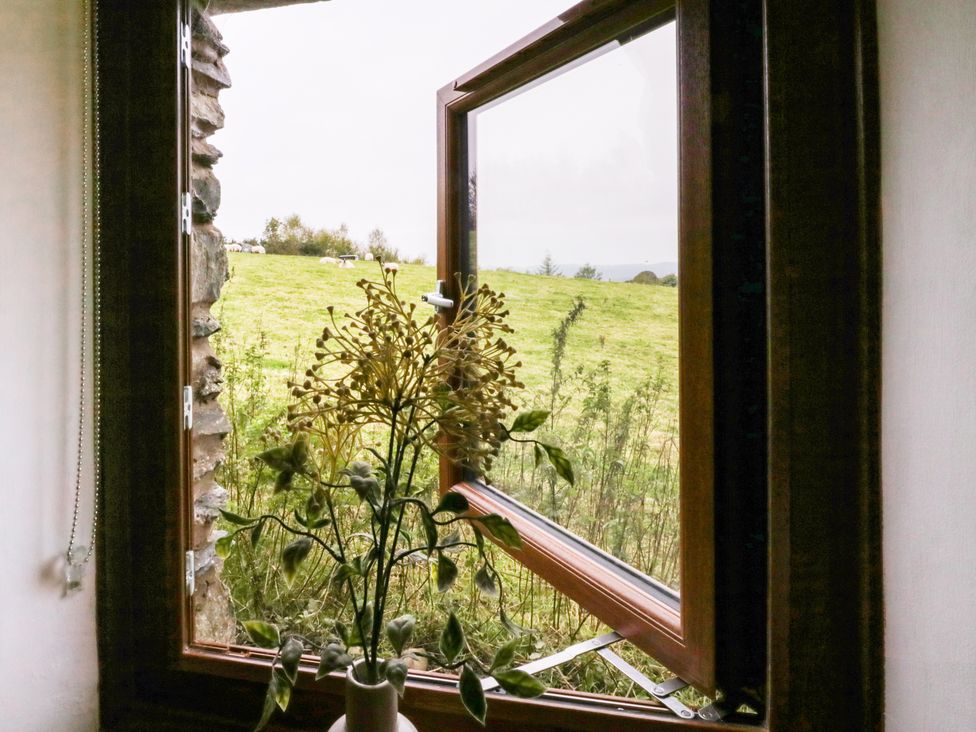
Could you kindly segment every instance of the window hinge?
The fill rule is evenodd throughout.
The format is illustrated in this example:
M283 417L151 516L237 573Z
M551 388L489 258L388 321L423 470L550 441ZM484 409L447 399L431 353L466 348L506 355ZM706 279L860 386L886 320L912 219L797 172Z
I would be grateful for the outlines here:
M186 23L182 23L180 27L180 62L184 68L190 69L191 65L192 43L192 31L190 25Z
M184 192L181 196L181 229L183 234L189 235L192 230L192 200L190 192Z
M557 667L582 655L594 651L599 651L614 643L621 641L624 638L614 631L595 638L570 646L559 652L518 667L518 669L527 673L534 674ZM482 687L486 692L498 687L499 683L490 676L482 680Z
M695 718L695 711L671 695L689 685L680 678L673 678L660 683L656 683L614 652L607 648L598 650L599 655L625 675L629 679L649 693L658 701L679 717L683 719L691 719Z
M698 713L700 718L706 721L718 722L723 720L735 712L736 708L728 704L727 700L720 700L712 703L701 708Z
M185 430L191 430L193 425L193 390L191 386L188 385L183 387L182 401L183 409L183 425Z
M185 582L187 594L191 596L195 593L195 555L194 551L190 550L185 553Z

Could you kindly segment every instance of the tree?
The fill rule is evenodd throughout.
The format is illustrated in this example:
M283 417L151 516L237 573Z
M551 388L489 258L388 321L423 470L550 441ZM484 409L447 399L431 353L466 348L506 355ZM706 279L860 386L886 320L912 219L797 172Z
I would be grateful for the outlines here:
M639 284L659 284L659 279L653 271L649 270L645 270L640 272L632 278L631 282Z
M541 265L537 270L537 274L548 276L561 276L561 272L557 266L549 253L547 253Z
M596 268L589 264L585 264L579 268L579 269L574 276L575 278L593 280L602 280L602 273L597 270Z
M385 262L395 262L399 260L399 253L397 249L390 246L384 232L379 228L375 228L369 233L368 238L367 251L377 260Z
M677 287L678 283L677 276L676 274L669 274L660 279L660 283L662 286Z
M273 217L266 222L261 242L268 253L293 255L307 253L308 245L314 236L314 230L305 224L298 214L291 214L283 220Z

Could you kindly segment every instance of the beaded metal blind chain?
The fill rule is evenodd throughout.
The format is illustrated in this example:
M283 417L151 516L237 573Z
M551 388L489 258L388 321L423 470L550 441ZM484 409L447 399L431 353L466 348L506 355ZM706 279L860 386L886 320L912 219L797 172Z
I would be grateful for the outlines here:
M83 117L84 137L82 145L82 278L80 318L79 407L73 511L69 541L65 557L65 594L81 591L86 568L92 557L96 540L100 490L100 422L99 418L101 357L100 336L101 326L100 311L101 289L99 240L100 222L100 205L97 173L99 157L99 84L97 64L98 52L98 37L96 0L85 0L83 4L85 25L83 33ZM90 536L87 545L76 544L82 491L85 448L89 344L92 357L91 381L92 385L92 442L94 494ZM89 325L88 297L91 291L91 329Z

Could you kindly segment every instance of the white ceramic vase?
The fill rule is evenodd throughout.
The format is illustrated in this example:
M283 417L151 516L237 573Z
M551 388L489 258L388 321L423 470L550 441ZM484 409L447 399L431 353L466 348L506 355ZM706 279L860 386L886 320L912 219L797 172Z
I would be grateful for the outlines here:
M418 732L416 727L402 715L398 713L398 696L395 688L387 681L375 685L365 684L358 680L353 666L347 670L345 686L346 714L338 720L329 728L329 732ZM362 660L355 665L361 665Z

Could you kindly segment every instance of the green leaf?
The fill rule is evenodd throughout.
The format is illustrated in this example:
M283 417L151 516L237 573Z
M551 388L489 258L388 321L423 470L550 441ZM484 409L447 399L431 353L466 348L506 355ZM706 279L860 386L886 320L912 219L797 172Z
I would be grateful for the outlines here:
M469 504L466 498L461 494L454 492L449 492L443 495L434 513L439 513L447 511L457 514L462 513L468 510Z
M276 447L261 453L256 457L273 469L279 471L288 471L292 469L291 456L291 447Z
M545 410L533 410L518 415L508 431L513 433L518 432L532 432L544 423L549 416L550 412Z
M514 636L519 637L527 633L526 629L516 624L510 620L504 610L500 610L500 621L509 633Z
M290 583L294 578L301 563L308 555L312 547L312 540L307 537L302 537L288 544L282 551L282 567L286 580Z
M454 583L458 574L458 569L455 563L442 552L438 552L437 577L437 584L439 592L444 592L450 588Z
M284 672L278 668L274 668L270 689L274 696L276 704L282 711L286 711L290 701L292 689L292 684Z
M388 638L392 646L398 655L402 654L404 646L408 643L411 637L416 623L416 618L408 614L397 618L389 622L386 629Z
M256 548L260 540L265 522L261 521L253 527L250 533L250 540L252 548Z
M300 513L300 511L296 508L293 512L294 517L296 521L299 525L303 527L308 528L308 519Z
M518 532L508 519L496 514L488 514L476 518L490 533L504 545L513 548L519 549L524 547Z
M439 546L444 547L449 547L460 542L462 538L459 532L455 530L446 536L439 539Z
M292 481L294 474L292 470L286 470L279 473L276 478L273 493L276 494L290 490L294 486Z
M438 543L438 530L433 518L426 510L421 510L422 521L427 540L427 551L428 555L433 552Z
M520 642L521 641L517 638L511 640L496 651L490 667L489 672L493 672L499 669L505 668L511 665L514 659L516 651Z
M290 462L296 471L302 470L307 462L309 445L307 436L303 434L299 436L291 446Z
M280 647L281 643L279 630L276 626L266 622L258 620L249 620L241 622L244 628L251 641L258 647L276 649Z
M567 481L570 485L574 485L574 475L571 463L564 453L560 448L543 444L542 447L546 452L550 462L556 470L557 475Z
M256 727L254 732L259 732L264 729L269 722L277 706L274 690L269 686L265 696L262 715Z
M447 659L449 663L452 663L462 651L465 643L463 630L454 612L452 611L439 639L439 648L441 652Z
M363 633L367 633L361 639L363 645L368 641L371 634L374 613L372 603L367 603L361 611L357 611L355 615L357 621L356 626L357 630L361 628Z
M306 512L309 523L314 522L321 514L325 506L325 491L321 488L317 486L310 494L306 502Z
M408 672L408 665L402 660L398 659L387 661L385 665L385 677L396 690L400 697L404 695L405 683Z
M487 704L481 680L469 664L465 663L462 669L459 680L459 691L462 702L469 714L484 727L487 710Z
M349 644L349 635L348 630L345 624L338 620L334 621L334 628L338 637L342 640L342 641L347 647Z
M349 578L359 575L355 567L348 563L345 563L338 566L333 576L333 580L336 584L340 584L344 582Z
M534 446L534 452L535 466L536 468L540 467L544 459L545 454L543 450L537 442Z
M226 510L220 510L220 513L225 520L233 524L240 526L249 526L256 520L247 518Z
M492 676L502 687L508 693L521 698L532 698L542 695L546 690L545 685L535 677L522 670L510 669L510 670L494 672Z
M364 461L353 461L346 466L341 472L350 477L354 475L365 478L370 476L372 473L372 466L368 463Z
M380 488L379 483L376 477L371 475L366 477L353 474L349 478L351 487L353 488L361 500L367 501L375 506L379 503Z
M216 555L221 558L225 559L230 556L233 546L234 536L232 535L227 535L217 539L214 545Z
M498 595L498 589L496 585L494 575L489 569L487 565L483 565L476 574L474 580L476 585L481 592L489 596L494 597Z
M286 675L292 684L297 683L298 669L301 658L304 651L303 643L294 637L289 637L281 649L280 654L282 667Z
M336 643L329 643L322 652L319 665L316 674L316 680L319 680L334 671L346 668L351 665L353 660L343 645Z

